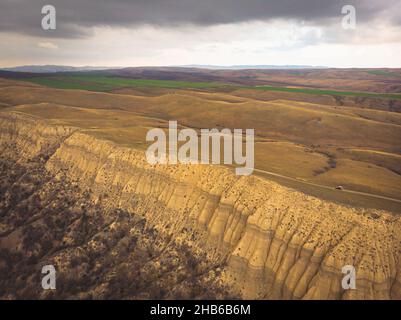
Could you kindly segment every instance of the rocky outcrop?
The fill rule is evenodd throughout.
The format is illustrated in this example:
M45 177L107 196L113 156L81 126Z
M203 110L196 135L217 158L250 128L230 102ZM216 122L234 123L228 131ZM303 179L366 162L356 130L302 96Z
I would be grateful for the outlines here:
M233 292L245 298L272 299L401 299L401 221L399 216L379 210L352 208L321 200L256 177L239 177L226 167L198 165L149 165L142 151L118 146L108 141L99 140L72 128L47 125L41 121L11 114L1 114L0 119L0 143L3 150L14 149L24 159L40 154L41 150L53 148L45 168L60 179L65 176L72 182L89 192L94 203L101 201L111 208L116 208L142 215L155 228L179 241L183 239L190 242L194 249L199 248L208 253L208 261L221 262L225 264L222 280L231 287ZM343 290L340 283L344 275L341 271L344 265L353 265L356 270L356 290Z
M53 126L32 117L25 115L20 115L17 113L0 114L1 143L0 147L3 152L13 157L17 161L26 161L39 154L52 153L52 150L47 150L51 148L55 150L63 140L76 130L74 128L63 126Z

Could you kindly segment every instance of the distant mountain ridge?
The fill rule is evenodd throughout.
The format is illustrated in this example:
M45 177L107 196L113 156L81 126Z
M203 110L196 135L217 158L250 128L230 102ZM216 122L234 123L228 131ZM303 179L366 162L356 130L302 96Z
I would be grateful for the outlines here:
M252 69L323 69L330 68L326 66L322 66L300 65L233 65L229 66L209 65L199 65L193 64L195 65L181 65L176 67L180 67L194 68L213 69L229 69L233 70Z
M26 65L24 66L18 66L14 67L0 68L0 70L7 71L16 72L39 73L73 72L87 71L123 69L125 67L113 67L91 66L85 66L79 67L59 65ZM325 69L329 67L324 66L296 65L233 65L229 66L209 65L195 65L191 65L169 66L171 67L204 69L223 70L234 70L257 69ZM161 68L159 67L153 67L156 68Z
M75 67L71 66L53 65L28 65L24 66L19 66L7 68L0 68L0 70L16 72L20 72L41 73L46 73L67 72L87 71L100 70L112 69L116 69L119 67L97 67L89 66Z

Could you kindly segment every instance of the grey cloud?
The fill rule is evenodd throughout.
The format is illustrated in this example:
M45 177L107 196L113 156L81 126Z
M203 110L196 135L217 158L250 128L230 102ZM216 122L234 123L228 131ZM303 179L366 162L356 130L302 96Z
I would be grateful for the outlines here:
M260 20L268 20L278 18L300 20L323 25L329 24L332 19L340 17L341 7L346 4L353 4L357 9L358 22L369 22L378 17L384 17L390 21L397 22L401 20L401 12L392 8L399 6L400 0L257 0L119 0L115 1L95 0L1 0L0 9L0 31L7 32L15 32L29 35L64 38L86 37L92 33L92 27L99 26L122 27L133 27L146 24L162 26L178 26L184 24L192 24L202 26ZM55 6L57 11L57 30L49 32L41 30L41 7L46 4L51 4Z

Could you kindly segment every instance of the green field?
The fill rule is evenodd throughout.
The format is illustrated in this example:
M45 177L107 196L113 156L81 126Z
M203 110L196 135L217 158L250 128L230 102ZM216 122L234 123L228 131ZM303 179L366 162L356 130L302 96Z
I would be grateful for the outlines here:
M30 82L54 88L63 89L76 89L92 91L105 92L111 91L115 89L125 88L146 87L168 88L175 89L209 89L218 88L245 89L262 90L284 92L309 94L318 95L350 96L363 97L401 99L401 94L379 93L362 92L329 90L323 89L305 88L266 86L240 86L232 84L213 82L191 82L185 81L163 80L134 79L119 77L113 77L94 75L64 75L60 76L34 77L22 79Z
M35 77L23 79L23 80L54 88L65 89L78 89L92 91L98 91L105 92L120 88L129 87L148 87L171 88L176 88L203 89L219 87L225 84L212 82L190 82L184 81L162 80L134 79L115 77L84 75L76 76L78 75L72 75L70 76L40 77Z
M376 98L382 98L401 99L401 94L376 93L363 92L347 91L328 90L324 89L304 88L283 87L267 86L257 86L251 87L247 86L242 88L250 89L254 89L272 91L289 92L309 94L320 95L350 96L367 97Z
M392 77L401 77L401 74L387 71L383 70L371 70L366 72L370 73L369 74L385 76Z

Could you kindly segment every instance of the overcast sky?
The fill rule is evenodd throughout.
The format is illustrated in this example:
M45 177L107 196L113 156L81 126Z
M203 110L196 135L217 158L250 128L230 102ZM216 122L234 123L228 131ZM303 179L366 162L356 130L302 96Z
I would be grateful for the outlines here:
M198 64L221 65L258 64L281 65L314 65L338 67L401 67L401 0L206 0L119 0L115 1L99 0L0 0L0 67L33 64L55 64L79 66L137 66ZM42 30L41 23L43 16L40 9L47 4L52 4L56 9L57 30ZM340 10L348 3L356 8L356 29L344 29L342 25L343 15Z

